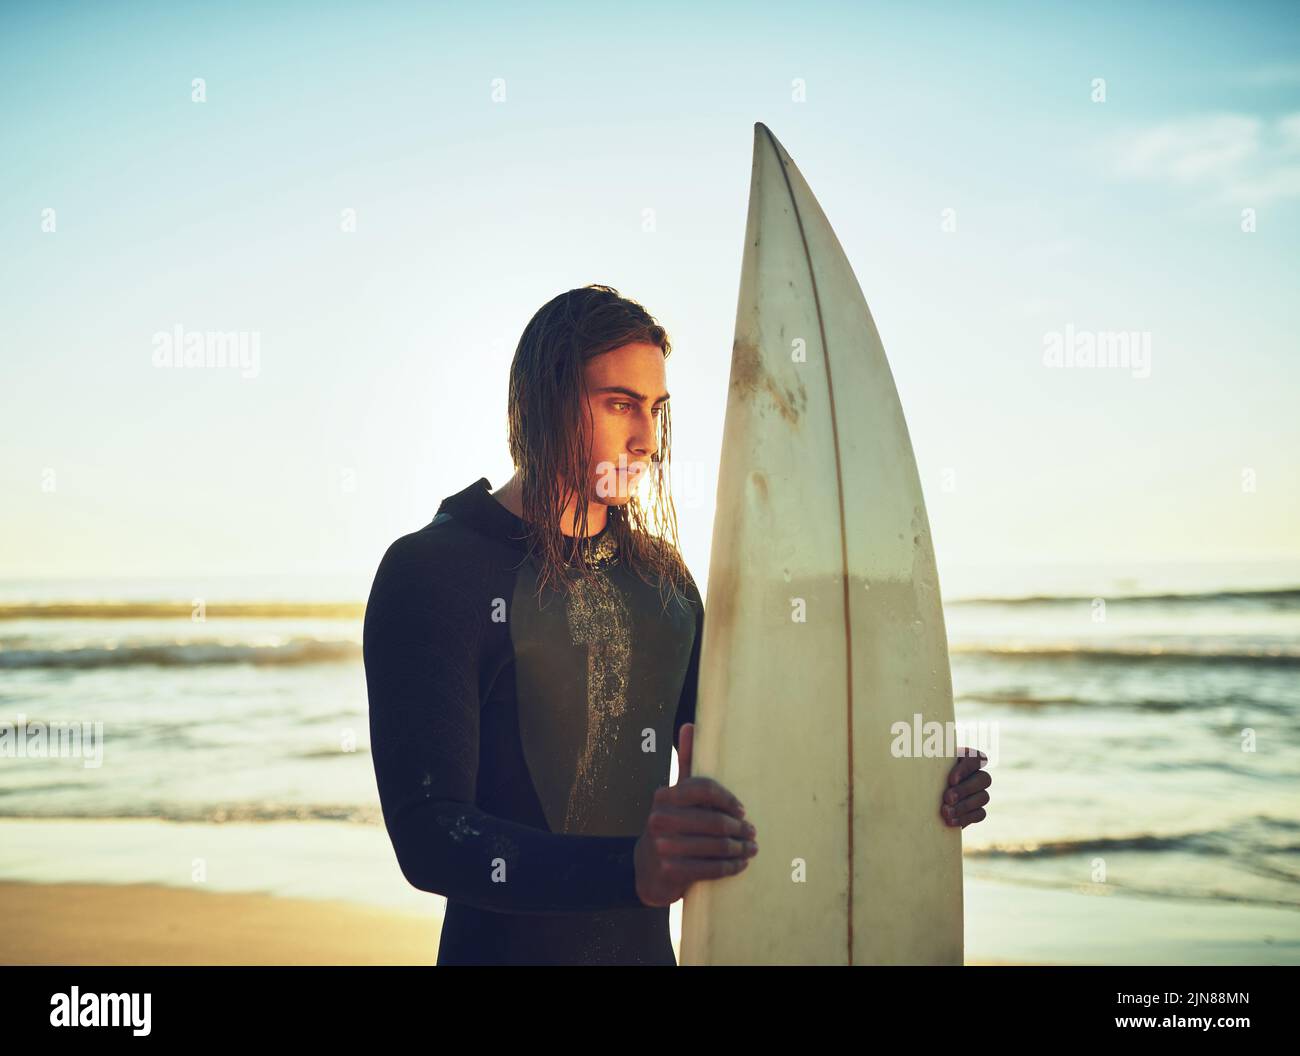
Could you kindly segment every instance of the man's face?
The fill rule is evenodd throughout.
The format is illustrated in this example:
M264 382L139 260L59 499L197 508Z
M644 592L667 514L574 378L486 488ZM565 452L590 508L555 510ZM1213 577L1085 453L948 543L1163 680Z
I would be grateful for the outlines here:
M653 344L631 343L594 357L583 364L592 441L591 485L588 501L614 505L625 505L635 492L659 447L659 421L668 400L664 356L661 348Z

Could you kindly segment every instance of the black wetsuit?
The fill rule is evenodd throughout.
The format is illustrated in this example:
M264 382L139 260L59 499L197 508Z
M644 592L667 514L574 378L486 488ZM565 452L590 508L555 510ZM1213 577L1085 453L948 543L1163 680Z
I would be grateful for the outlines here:
M558 592L550 585L539 606L535 560L526 556L525 523L490 495L490 482L482 478L443 501L431 524L392 543L378 568L365 613L364 656L369 698L372 753L384 819L404 876L414 887L447 896L437 964L674 964L666 908L645 907L636 894L633 849L648 817L655 788L668 784L671 752L682 724L693 721L704 608L692 579L684 597L654 588L618 558L609 526L582 544L566 536L570 562L581 544L603 587Z

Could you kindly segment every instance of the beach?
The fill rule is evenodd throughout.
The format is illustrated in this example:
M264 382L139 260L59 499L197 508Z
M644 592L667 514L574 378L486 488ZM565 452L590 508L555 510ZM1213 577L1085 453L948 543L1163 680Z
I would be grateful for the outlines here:
M322 582L315 593L275 581L193 591L208 600L202 612L176 607L191 592L166 583L0 584L0 721L10 733L0 767L0 907L12 924L0 938L0 963L434 964L444 899L406 883L384 827L375 787L355 594ZM961 742L985 749L993 781L988 819L962 830L967 964L1300 964L1300 803L1294 795L1300 739L1300 588L1225 590L1183 576L1180 594L1154 578L1143 593L1118 597L1106 577L1013 597L972 596L945 604ZM681 902L669 914L674 946L680 935Z
M113 885L0 883L0 912L6 920L0 962L15 965L432 965L436 952L438 922L432 917L334 901L286 898L259 894L223 894L146 884Z
M606 963L687 940L861 962L935 948L968 965L1156 966L1144 999L1192 974L1244 994L1235 966L1300 965L1300 379L1295 288L1300 284L1300 4L931 4L751 4L497 10L404 1L373 6L5 4L5 304L0 394L0 965L436 964L445 919L448 963L516 957ZM624 854L646 834L719 827L726 795L743 805L758 859L655 914L641 911ZM1152 1009L1122 987L1093 1001L967 1001L1010 1035L1083 1037L1103 1019ZM282 999L266 1009L291 1036L365 1031L426 1012L423 1001ZM160 999L157 1037L274 1030L190 986L194 1020ZM714 856L736 849L685 831L634 856L644 893L662 856ZM949 1020L882 996L863 1008L935 1033ZM671 54L670 77L627 75L631 44ZM690 575L690 617L673 604L680 557ZM521 906L555 920L510 922Z
M7 847L0 882L0 913L8 923L0 937L0 964L434 965L443 904L441 897L410 888L390 858L383 829L346 822L178 823L150 820L5 820L0 820L0 846ZM1135 896L1092 885L1074 889L1009 882L982 876L968 862L965 887L966 963L971 966L1027 964L1300 964L1300 931L1294 910L1253 904ZM670 913L674 949L679 950L681 902ZM187 881L198 851L208 873L202 881ZM85 878L108 874L115 882L93 882Z
M8 965L434 965L441 915L370 907L343 901L201 891L151 884L39 884L0 881L0 911L7 923L0 947L0 963ZM1141 921L1145 908L1134 899L1105 899L1104 911L1090 896L1049 893L1025 906L1022 893L997 883L968 884L969 908L982 911L978 923L968 929L966 965L973 967L1028 965L1057 966L1068 962L1027 959L1066 942L1086 942L1087 964L1298 964L1297 936L1278 933L1290 924L1284 915L1247 910L1146 922L1146 928L1124 935L1122 928ZM1179 929L1184 951L1178 961L1147 959L1142 938L1154 929L1168 935L1169 926ZM995 907L1009 908L1018 903L1016 915L1000 922L984 913Z

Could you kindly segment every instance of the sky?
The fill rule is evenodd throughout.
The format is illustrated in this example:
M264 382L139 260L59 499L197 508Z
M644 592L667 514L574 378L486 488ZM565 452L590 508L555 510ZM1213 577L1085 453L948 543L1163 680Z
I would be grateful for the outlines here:
M521 331L539 306L570 287L600 281L643 303L669 329L676 503L684 557L702 583L707 569L756 120L767 124L800 167L847 251L885 344L917 455L941 576L970 567L1300 561L1300 258L1300 5L1285 3L1076 4L728 4L582 5L577 4L7 4L0 19L0 577L348 575L368 580L389 542L429 522L442 498L485 475L496 488L512 474L505 436L507 370ZM1055 335L1135 333L1150 359L1134 367L1048 366ZM157 365L176 329L244 334L244 366L181 370Z

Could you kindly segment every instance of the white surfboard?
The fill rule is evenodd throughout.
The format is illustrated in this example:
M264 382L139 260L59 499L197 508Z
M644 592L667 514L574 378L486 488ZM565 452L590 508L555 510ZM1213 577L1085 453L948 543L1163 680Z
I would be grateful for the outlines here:
M757 829L759 852L738 876L693 884L683 901L681 964L962 964L963 958L961 834L938 814L951 758L946 740L954 716L946 636L928 520L906 423L879 335L846 255L807 184L772 132L758 122L711 554L701 662L692 773L715 778L740 798Z

